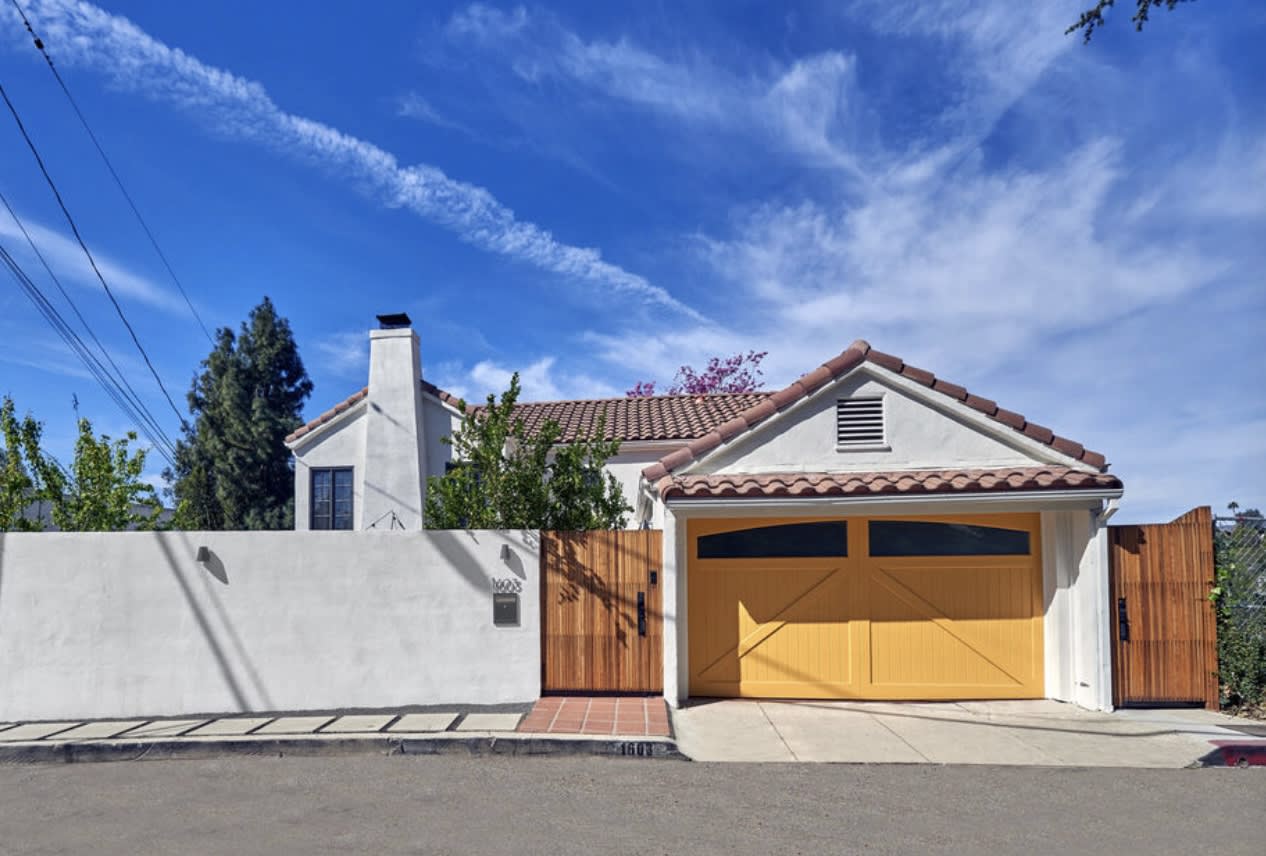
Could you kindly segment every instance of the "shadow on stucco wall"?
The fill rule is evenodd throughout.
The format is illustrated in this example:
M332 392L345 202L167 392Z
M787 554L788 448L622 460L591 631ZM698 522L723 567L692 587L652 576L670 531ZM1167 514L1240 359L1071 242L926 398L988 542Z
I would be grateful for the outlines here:
M183 596L215 660L222 678L233 699L237 711L243 712L255 710L222 644L203 607L199 602L186 575L172 549L168 533L158 533L154 537ZM210 599L229 635L239 657L245 665L254 686L266 706L270 706L267 694L228 618L218 598L208 589ZM228 577L222 562L217 558L219 573L211 572L220 582L227 585ZM179 536L187 549L190 545L187 533L169 533ZM192 551L185 549L192 556Z

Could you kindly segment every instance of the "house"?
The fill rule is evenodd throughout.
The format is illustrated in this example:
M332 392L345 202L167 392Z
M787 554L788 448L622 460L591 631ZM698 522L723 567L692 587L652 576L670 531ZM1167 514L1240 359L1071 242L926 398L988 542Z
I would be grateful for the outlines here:
M522 403L518 412L529 426L552 417L573 437L605 412L608 433L623 440L620 454L606 464L635 506L633 525L663 531L663 687L670 704L698 696L952 700L1052 698L1102 710L1111 709L1111 650L1106 523L1124 489L1103 456L995 403L858 341L782 390L745 394ZM440 441L461 419L455 399L423 379L418 341L407 316L380 316L382 328L371 331L369 385L293 433L297 528L421 529L426 476L445 472L451 450Z

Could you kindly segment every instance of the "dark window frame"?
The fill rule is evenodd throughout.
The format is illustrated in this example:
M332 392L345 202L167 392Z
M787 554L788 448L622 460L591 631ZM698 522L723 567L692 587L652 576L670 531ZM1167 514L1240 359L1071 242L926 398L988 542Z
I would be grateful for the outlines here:
M769 524L701 535L696 539L695 558L701 560L743 560L848 558L848 520L829 520L824 521L805 521L781 524ZM834 545L833 549L828 549L828 544Z
M354 467L315 467L310 469L309 520L309 529L314 530L350 531L354 529ZM341 500L338 495L342 475L346 475L346 498ZM322 490L328 490L328 499L318 499ZM321 480L328 480L328 484L323 488L317 483ZM345 511L339 508L341 503L345 503L346 507ZM319 510L318 505L326 507Z
M871 518L867 521L868 537L868 556L877 558L986 556L991 557L1032 557L1034 546L1030 530L976 523L899 519L876 520Z

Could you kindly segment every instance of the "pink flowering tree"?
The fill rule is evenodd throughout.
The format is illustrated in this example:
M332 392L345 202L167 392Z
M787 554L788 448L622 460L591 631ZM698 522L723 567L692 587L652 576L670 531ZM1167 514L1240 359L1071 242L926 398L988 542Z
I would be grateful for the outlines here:
M740 393L758 391L763 385L763 374L760 365L768 352L749 351L728 357L712 357L701 372L686 364L680 367L671 385L664 394L671 395L704 395L714 393ZM629 397L642 397L656 395L656 381L640 381L625 393Z

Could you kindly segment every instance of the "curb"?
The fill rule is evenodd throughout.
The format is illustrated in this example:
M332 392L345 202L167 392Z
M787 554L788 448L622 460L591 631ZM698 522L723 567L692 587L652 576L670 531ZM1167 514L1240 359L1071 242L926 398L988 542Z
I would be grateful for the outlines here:
M547 737L514 733L475 735L454 735L439 733L432 736L374 736L327 738L297 737L240 737L209 739L184 738L149 740L116 739L73 742L31 742L0 745L0 764L80 763L142 760L209 759L234 755L266 757L307 757L360 755L398 755L537 756L594 756L688 760L671 738L625 738Z

